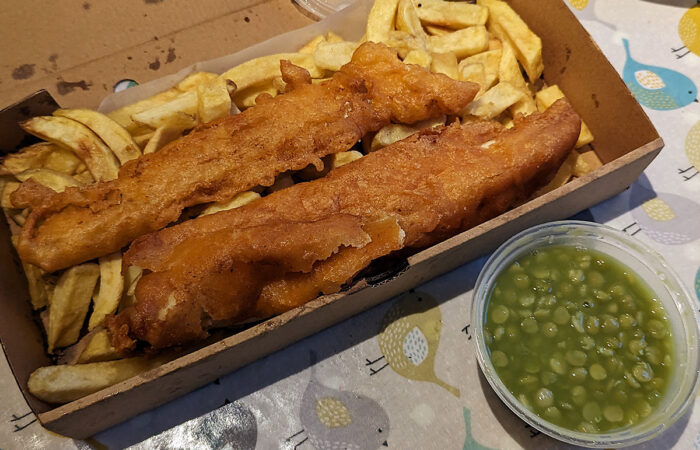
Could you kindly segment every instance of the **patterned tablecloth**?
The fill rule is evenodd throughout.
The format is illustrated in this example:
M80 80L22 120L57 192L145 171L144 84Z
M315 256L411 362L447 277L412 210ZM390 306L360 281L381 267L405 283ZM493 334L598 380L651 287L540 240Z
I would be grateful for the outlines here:
M494 394L479 371L475 356L469 317L473 285L485 259L480 259L255 363L187 395L83 441L61 437L42 428L26 406L3 356L0 362L0 397L2 401L0 448L171 448L298 449L325 448L324 439L342 442L351 449L396 448L550 448L564 445L530 428L510 412ZM629 233L653 247L667 259L700 302L700 105L696 100L700 81L700 6L693 0L570 0L570 5L641 103L667 144L663 152L627 191L577 216L583 219L607 224ZM647 448L700 448L700 408L695 406L662 436L640 447ZM419 364L401 365L401 356L409 351Z

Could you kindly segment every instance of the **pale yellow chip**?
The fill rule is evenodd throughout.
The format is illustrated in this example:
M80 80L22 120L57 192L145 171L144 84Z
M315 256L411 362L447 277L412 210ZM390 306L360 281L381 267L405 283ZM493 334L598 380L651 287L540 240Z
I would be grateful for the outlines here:
M559 99L565 97L564 94L557 85L552 85L536 93L537 110L544 111L546 109ZM575 148L579 148L592 142L594 138L588 126L582 120L581 125L581 131L578 139Z
M181 91L184 92L192 91L197 89L199 85L207 84L217 79L219 76L218 74L207 72L196 72L191 74L186 77L176 85L176 88Z
M222 211L233 209L243 206L257 199L261 198L260 194L252 191L246 191L235 195L231 200L212 203L199 215L203 216L216 213Z
M459 80L460 78L457 59L455 53L449 52L451 53L432 53L431 70L432 72L444 74L453 79Z
M281 76L280 61L287 60L293 64L308 70L312 78L319 78L324 76L324 71L314 63L314 55L303 53L281 53L255 58L230 69L222 74L220 78L233 81L237 87L237 92L271 81L275 78Z
M488 17L488 9L484 7L464 2L460 2L436 0L419 0L417 4L417 13L421 21L430 24L459 29L477 25L484 25Z
M46 143L53 146L53 151L48 155L44 163L43 168L56 171L70 175L74 174L81 166L85 167L81 160L73 151L48 143Z
M360 159L364 156L361 152L354 150L349 151L334 153L331 158L331 168L334 169L343 166L352 162Z
M30 179L57 192L63 192L68 187L72 187L79 186L79 183L72 177L63 173L47 169L31 169L15 175L15 176L19 181L24 182Z
M133 137L135 143L142 149L144 148L155 133L155 131L150 131L150 132L136 136Z
M515 55L515 53L510 43L506 42L502 44L502 51L499 69L499 79L509 83L523 92L523 98L510 107L509 109L513 116L519 114L528 115L537 110L529 88L522 74L520 66Z
M125 288L117 311L122 311L133 304L135 299L135 290L138 282L142 276L143 272L141 267L136 266L128 266L124 273L124 286Z
M481 64L484 69L484 83L482 86L483 91L490 89L499 79L499 64L500 64L502 49L496 49L480 53L464 59L459 64L459 68L474 64Z
M36 310L48 305L48 293L46 283L43 278L41 269L34 265L26 263L22 263L25 275L28 282L28 289L32 306Z
M481 26L475 26L466 28L448 34L437 36L429 36L428 41L431 52L441 53L454 52L457 58L464 58L487 50L488 46L488 34L485 27Z
M436 25L424 24L424 28L430 35L437 36L448 34L454 31L452 29L439 26Z
M334 43L343 42L346 40L340 36L332 31L328 31L325 37L325 40L330 43Z
M314 53L319 43L325 41L325 37L322 35L318 35L313 38L298 50L298 53L310 54Z
M133 135L143 134L148 132L148 127L137 123L132 120L132 115L152 108L156 106L167 102L174 99L183 93L174 87L159 93L153 96L125 106L107 114L107 116L118 123Z
M350 62L353 54L359 45L359 43L355 42L344 41L335 43L325 42L319 43L313 55L314 62L318 68L334 71L338 71L344 65Z
M197 115L200 123L207 123L217 119L229 116L231 112L231 95L234 91L234 85L226 80L222 79L218 79L209 83L197 86L198 101L197 106Z
M371 151L375 151L390 145L396 142L404 139L424 129L431 128L438 126L444 125L446 120L446 116L443 116L422 121L412 125L396 124L391 124L386 126L381 129L374 135L370 148Z
M534 197L542 195L558 188L566 184L570 180L573 175L573 171L578 154L576 150L572 150L558 170L552 180L546 185L538 190L534 195Z
M100 272L99 266L91 263L70 267L61 275L50 299L48 335L48 352L52 353L54 349L68 346L78 341L79 335L85 319Z
M86 126L96 134L112 151L117 157L122 165L130 160L138 158L142 153L127 130L106 115L90 109L60 109L53 112L53 115L68 118L81 123Z
M413 0L399 0L396 17L396 29L406 32L416 37L421 41L424 47L427 43L427 35L422 26Z
M154 129L165 127L169 128L188 129L195 127L198 123L197 115L198 95L196 90L183 93L177 97L167 102L141 112L134 114L131 118L136 122L142 124Z
M78 357L77 362L79 364L83 364L95 362L109 361L119 359L120 355L112 345L107 330L101 329L84 337L89 338L88 343Z
M278 89L274 84L274 80L269 81L257 86L252 86L243 90L237 90L233 95L233 101L239 109L244 109L254 106L259 95L264 94L270 95L274 97L279 93Z
M496 85L487 91L474 101L467 105L461 115L472 115L484 119L492 119L498 116L510 106L522 98L524 94L520 90L505 82L501 82Z
M143 357L138 357L111 361L69 365L56 365L39 368L32 373L28 380L29 391L36 397L43 401L50 403L65 403L73 401L118 383L164 363L164 359L147 359Z
M403 61L406 64L415 64L425 68L430 68L432 61L432 56L426 52L422 50L411 50L406 56Z
M499 39L495 38L490 38L489 41L488 46L488 50L492 50L501 49L502 47L502 43Z
M473 63L475 64L463 65L459 66L459 79L462 81L466 81L473 82L478 84L480 88L475 98L479 98L485 91L484 87L486 86L486 73L483 64L479 63Z
M20 149L16 153L11 153L4 157L0 166L0 175L13 175L31 169L35 169L42 168L50 154L59 147L51 143L42 142Z
M575 164L573 170L573 175L577 177L583 176L595 170L603 165L601 161L593 150L583 152L579 153L576 159Z
M532 32L519 15L505 2L498 0L476 0L479 5L487 7L489 11L488 25L491 32L503 42L508 42L513 46L518 60L524 68L531 82L535 81L540 78L543 70L542 51L542 41L536 34Z
M2 189L2 195L0 199L0 206L3 208L10 209L15 208L11 201L11 194L19 188L20 183L15 181L10 181L4 180L0 186Z
M425 45L420 39L404 31L397 30L389 31L389 37L385 44L397 50L398 54L401 58L405 58L410 51L417 50L425 50Z
M37 116L25 121L20 124L24 130L40 138L73 151L86 165L96 180L107 180L117 179L119 164L113 152L88 128L84 125L68 118L51 116Z
M89 319L88 330L93 330L94 328L103 324L106 316L113 314L116 310L122 297L124 286L124 280L121 274L122 266L122 254L118 252L105 256L99 258L99 268L100 274L99 287L93 299L93 311Z
M367 40L373 42L386 43L389 38L389 34L394 28L396 14L398 6L399 0L375 0L367 18L366 29L366 36Z
M144 154L148 154L155 153L169 143L181 137L183 133L183 129L179 128L173 128L166 126L164 126L159 128L155 131L143 150Z

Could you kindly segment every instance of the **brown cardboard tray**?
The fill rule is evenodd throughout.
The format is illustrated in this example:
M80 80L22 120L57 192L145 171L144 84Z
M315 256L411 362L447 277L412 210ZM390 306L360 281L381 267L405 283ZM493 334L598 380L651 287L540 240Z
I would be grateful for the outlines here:
M186 393L215 379L377 304L490 251L512 235L535 224L568 217L618 193L630 185L661 150L663 141L620 77L585 30L561 0L511 0L511 5L543 40L546 83L559 85L595 135L594 149L605 164L599 169L470 230L411 256L394 276L376 284L360 281L348 291L315 299L307 304L185 355L160 367L68 404L54 407L40 401L27 392L26 385L30 372L51 362L45 352L41 332L33 317L21 265L11 244L9 230L3 220L0 226L0 340L16 379L33 412L47 429L76 438L83 438ZM27 100L0 113L0 138L16 147L23 137L12 134L20 117L49 113L54 106L48 93L39 92Z

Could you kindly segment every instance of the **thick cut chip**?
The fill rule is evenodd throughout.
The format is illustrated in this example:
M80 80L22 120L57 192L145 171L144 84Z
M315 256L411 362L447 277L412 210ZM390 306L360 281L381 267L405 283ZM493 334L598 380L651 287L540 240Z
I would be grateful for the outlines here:
M476 83L481 87L476 97L477 99L485 92L486 80L486 72L483 64L479 63L473 63L475 64L463 65L459 68L459 79L462 81L467 81Z
M156 131L150 131L147 133L142 134L133 137L134 142L139 146L139 148L143 149L154 135Z
M487 50L488 46L488 33L484 26L476 26L465 28L448 34L437 36L429 36L428 40L431 51L438 53L454 52L458 58L464 58Z
M359 159L363 157L363 155L360 151L350 150L352 151L341 152L331 155L331 167L334 169L350 163Z
M578 153L576 150L572 150L566 159L562 164L550 182L538 190L533 196L536 197L561 187L569 181L573 175L573 171L578 157Z
M198 124L197 115L197 106L198 98L197 91L193 90L182 94L166 103L161 104L133 115L132 117L134 121L154 129L162 127L176 128L185 129L192 128Z
M49 116L37 116L21 123L21 127L29 133L43 139L72 150L85 164L95 179L107 181L117 178L119 167L118 162L111 150L88 128L84 125L69 118Z
M21 183L14 181L9 181L0 179L0 188L2 191L2 195L0 198L0 206L3 208L10 209L15 208L11 198L12 193L18 189Z
M396 29L409 33L417 38L422 42L424 46L427 44L427 35L424 30L419 19L416 8L412 0L400 0L398 5L396 19Z
M459 68L473 64L481 64L484 69L484 85L482 86L483 90L489 90L499 79L499 67L502 51L499 49L486 51L464 59L459 64Z
M448 34L454 31L452 29L439 26L436 25L424 24L424 28L430 35L437 36Z
M221 211L237 208L262 197L257 192L247 191L235 195L233 198L227 201L211 203L200 215L201 216L215 213Z
M417 5L417 13L421 21L430 24L459 29L477 25L482 25L486 24L488 16L488 9L484 7L464 2L451 2L439 0L420 0Z
M43 167L49 155L58 147L51 143L39 143L21 149L14 153L8 154L2 161L0 168L0 175L12 175L32 169L37 169Z
M451 53L432 53L431 71L444 74L453 79L459 80L460 79L457 59L455 53L449 52Z
M503 42L509 42L515 50L517 58L524 68L531 82L538 80L542 74L543 69L542 52L542 41L536 34L532 32L519 15L505 2L498 0L477 0L478 4L489 8L489 15L488 22L490 31Z
M271 80L259 85L252 86L245 89L236 91L233 96L233 101L239 109L245 109L256 105L257 98L261 95L268 95L272 97L276 96L279 92L278 88L274 84L274 80Z
M367 41L382 43L388 42L390 32L394 30L395 18L398 6L399 0L375 0L367 18L366 33Z
M92 330L96 327L103 324L105 316L112 314L116 311L122 296L124 285L124 279L121 274L122 262L122 257L121 253L116 253L99 258L100 281L97 293L94 297L93 311L90 316L88 329Z
M325 41L325 37L322 35L317 35L298 50L298 53L310 54L314 53L319 43Z
M425 51L418 49L409 52L406 56L403 61L406 64L415 64L425 68L430 68L431 66L432 58L430 54Z
M89 340L87 344L79 356L77 362L81 364L119 359L120 355L112 345L108 333L104 328L86 336Z
M344 41L335 43L323 42L319 43L313 55L314 62L318 68L334 71L338 71L344 65L350 62L353 54L359 45L357 42Z
M270 82L275 78L281 76L280 61L287 60L293 64L308 70L312 78L319 78L324 76L324 71L316 66L314 62L314 55L303 53L282 53L256 58L241 64L223 73L219 78L230 80L234 82L238 90L242 91L252 86L259 85L265 82Z
M536 93L536 101L538 110L544 111L559 99L565 97L564 94L557 85L552 85ZM580 134L575 147L578 149L592 142L595 139L590 130L585 123L582 121Z
M507 82L524 92L523 98L510 107L510 112L515 116L519 114L527 115L537 110L534 99L522 74L521 69L512 46L507 41L502 44L502 52L499 67L499 80Z
M79 183L72 177L63 173L47 169L31 169L14 175L19 181L24 182L30 179L57 192L63 192L68 187L79 186Z
M128 105L107 114L107 116L118 123L134 136L148 132L148 128L133 121L132 115L152 108L156 106L167 102L174 99L183 93L174 87L150 97Z
M28 288L32 307L36 310L48 305L48 294L47 285L43 278L41 269L31 264L24 263L22 264L26 278L28 282Z
M60 277L50 300L49 315L49 324L47 332L48 338L48 352L52 353L54 349L68 346L78 341L79 335L86 316L97 280L100 274L99 265L90 263L71 267Z
M60 109L53 112L53 115L71 119L81 123L93 131L114 153L122 165L130 160L138 158L141 154L140 150L132 138L128 131L116 122L105 115L96 111L87 109Z
M34 371L30 376L28 382L29 391L36 397L43 401L56 404L70 402L125 380L162 364L163 359L147 359L142 357L103 362L98 362L86 364L66 365L58 365L42 367Z
M416 133L421 130L444 125L446 120L446 116L442 116L434 119L425 120L412 125L394 124L387 125L377 132L372 140L370 151L375 151L392 144Z
M156 130L144 148L144 155L156 152L169 143L182 136L184 130L180 128L173 128L165 126L156 129Z
M487 91L476 100L472 102L464 109L463 114L473 115L483 119L492 119L496 117L523 97L523 92L517 89L510 84L505 82L501 82Z
M583 176L602 166L602 162L601 161L593 150L578 153L578 154L573 170L573 175L577 177Z
M231 95L235 90L235 85L228 80L218 79L210 83L200 85L197 87L198 99L197 114L200 123L207 123L220 118L229 116L231 112Z
M118 309L120 312L133 304L136 286L143 274L143 270L139 266L129 265L124 272L124 291Z

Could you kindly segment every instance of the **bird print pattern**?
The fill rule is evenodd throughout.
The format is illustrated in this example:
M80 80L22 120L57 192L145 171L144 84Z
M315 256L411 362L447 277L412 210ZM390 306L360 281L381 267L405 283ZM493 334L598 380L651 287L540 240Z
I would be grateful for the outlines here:
M442 387L457 397L461 396L458 388L448 384L436 376L434 367L435 359L441 336L442 320L439 306L433 298L425 293L411 292L395 302L382 319L381 331L378 337L379 347L388 364L395 372L404 377L412 380L432 382Z
M700 303L700 267L699 267L695 277L694 284L695 295Z
M685 144L685 153L691 165L690 167L682 169L678 169L678 173L683 175L684 180L687 181L695 177L700 171L700 120L691 127L686 137Z
M574 8L574 12L579 20L589 20L598 22L614 30L618 28L613 24L608 22L601 19L597 16L595 10L595 6L598 0L568 0L570 5Z
M464 417L466 432L465 441L463 445L463 450L492 450L491 448L483 446L477 442L474 438L472 434L472 430L470 417L470 410L464 407L463 412Z
M685 57L691 52L700 57L700 3L684 13L678 24L678 34L683 44L683 46L677 49L672 49L679 59Z
M697 94L697 88L691 79L679 72L661 67L641 64L632 58L628 39L622 39L626 55L626 60L623 71L623 78L631 92L642 105L655 110L674 110L688 105L696 100Z
M388 446L387 441L390 425L388 416L382 407L373 399L356 393L327 387L319 381L316 371L316 366L317 359L315 353L311 351L311 375L306 389L302 397L299 415L303 430L312 446L318 450L356 450L377 449Z

